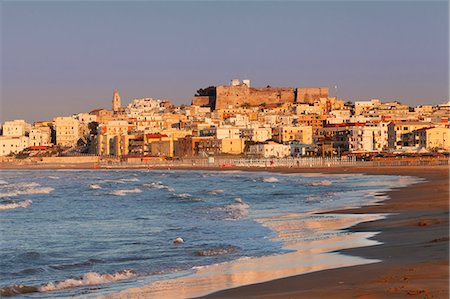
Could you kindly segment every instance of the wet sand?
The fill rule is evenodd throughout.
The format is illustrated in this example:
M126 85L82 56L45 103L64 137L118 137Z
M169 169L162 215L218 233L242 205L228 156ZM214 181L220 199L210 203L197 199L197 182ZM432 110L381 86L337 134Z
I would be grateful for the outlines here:
M397 168L355 168L323 169L328 173L352 173L412 175L424 178L428 181L388 192L390 199L386 200L383 205L369 206L356 209L332 212L353 213L395 213L385 219L361 223L349 229L354 232L381 231L373 239L384 243L376 246L340 250L341 253L372 259L379 259L383 262L371 264L347 267L321 271L279 279L264 283L250 285L222 291L209 295L203 298L375 298L449 298L449 173L448 167L401 167ZM280 172L297 172L292 169L285 169ZM314 169L315 173L322 170Z

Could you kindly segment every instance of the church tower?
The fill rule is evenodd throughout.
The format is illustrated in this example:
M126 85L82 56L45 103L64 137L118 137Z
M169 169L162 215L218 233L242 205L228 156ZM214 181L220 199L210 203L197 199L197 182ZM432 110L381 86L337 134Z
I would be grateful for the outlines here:
M114 112L118 112L121 106L121 102L119 93L117 87L114 91L112 99L112 108Z

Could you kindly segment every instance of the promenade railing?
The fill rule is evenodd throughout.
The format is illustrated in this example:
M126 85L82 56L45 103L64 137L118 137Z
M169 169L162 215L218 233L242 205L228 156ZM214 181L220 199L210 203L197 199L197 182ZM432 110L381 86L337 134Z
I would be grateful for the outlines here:
M132 162L122 161L114 161L108 160L107 164L110 165L128 167L126 166L159 167L183 167L206 168L227 168L242 167L247 168L251 167L268 168L284 167L288 168L329 167L388 167L411 166L423 166L446 165L450 164L448 159L401 159L383 160L365 161L357 160L353 157L344 158L338 157L304 157L300 158L284 158L280 159L270 158L216 158L212 159L204 158L188 158L173 160L168 160L160 159L136 161ZM105 165L106 163L99 163Z

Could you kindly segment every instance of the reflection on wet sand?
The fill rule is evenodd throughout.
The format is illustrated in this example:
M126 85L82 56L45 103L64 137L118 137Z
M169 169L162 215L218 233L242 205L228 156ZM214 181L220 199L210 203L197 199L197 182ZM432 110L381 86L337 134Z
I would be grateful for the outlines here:
M192 275L169 280L155 282L145 286L128 289L116 294L108 295L107 298L190 298L205 295L215 291L268 281L280 278L327 269L378 262L378 260L371 260L358 257L343 255L334 251L342 249L375 245L380 243L369 239L378 233L372 232L348 233L341 230L364 221L373 221L385 217L380 214L373 215L337 214L291 214L275 217L260 219L261 223L277 232L276 240L283 242L285 248L293 251L285 254L254 258L243 258L229 262L197 268L197 272Z

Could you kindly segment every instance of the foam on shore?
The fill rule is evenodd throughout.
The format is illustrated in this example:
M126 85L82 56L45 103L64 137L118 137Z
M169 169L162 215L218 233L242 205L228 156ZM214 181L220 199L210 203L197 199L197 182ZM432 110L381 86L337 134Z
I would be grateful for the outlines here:
M118 196L124 196L131 193L140 193L143 191L135 187L135 189L122 189L111 191L110 194Z
M100 274L95 272L91 272L85 273L82 277L76 278L70 278L62 281L56 282L52 282L38 286L14 285L4 287L0 289L0 296L12 296L16 295L40 292L49 292L66 289L80 287L85 286L98 285L110 283L135 277L138 276L136 272L132 270L124 270L111 274Z

